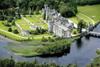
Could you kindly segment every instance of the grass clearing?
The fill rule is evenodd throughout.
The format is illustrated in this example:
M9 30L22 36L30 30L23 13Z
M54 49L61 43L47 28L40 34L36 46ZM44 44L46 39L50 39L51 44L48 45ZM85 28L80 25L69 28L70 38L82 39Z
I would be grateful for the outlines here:
M70 18L71 20L77 24L78 23L80 19L85 21L85 22L94 24L98 22L99 20L100 22L100 12L99 14L100 10L100 5L88 5L84 6L79 6L78 9L79 13L77 13L76 17L75 17Z
M86 6L82 6L78 7L79 12L80 12L86 15L92 19L96 22L100 21L100 5L89 5L91 6L87 5Z

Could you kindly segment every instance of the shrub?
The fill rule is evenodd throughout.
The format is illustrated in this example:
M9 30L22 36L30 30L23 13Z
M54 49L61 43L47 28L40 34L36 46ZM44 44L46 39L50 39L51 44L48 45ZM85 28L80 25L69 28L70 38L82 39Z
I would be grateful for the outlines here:
M48 41L51 42L55 42L53 41L55 40L50 37L48 37Z
M17 29L16 28L13 32L13 33L18 34L19 33Z
M10 32L12 32L12 28L11 27L7 30Z
M32 30L31 29L30 34L44 34L46 31L47 30L37 27L36 30Z

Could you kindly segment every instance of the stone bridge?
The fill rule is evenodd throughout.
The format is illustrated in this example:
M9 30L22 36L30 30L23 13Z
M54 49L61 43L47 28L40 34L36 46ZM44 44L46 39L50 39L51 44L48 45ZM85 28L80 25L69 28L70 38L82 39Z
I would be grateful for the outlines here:
M87 35L95 37L100 38L100 32L95 32L91 31L87 33L89 34Z

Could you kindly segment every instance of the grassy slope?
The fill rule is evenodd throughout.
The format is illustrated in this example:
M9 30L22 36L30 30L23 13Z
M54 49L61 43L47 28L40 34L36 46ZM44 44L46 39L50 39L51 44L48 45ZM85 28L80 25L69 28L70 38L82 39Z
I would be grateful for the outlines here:
M95 23L99 21L100 19L100 12L99 14L100 10L100 5L94 5L90 6L86 5L87 6L79 6L78 9L79 12L76 16L78 17L75 17L69 18L76 23L78 23L79 20L82 19L88 23L91 22L91 23Z
M87 6L81 7L81 5L78 9L80 10L78 11L86 15L91 18L96 22L100 20L100 5L93 5L91 6ZM93 18L93 16L94 16L94 17Z

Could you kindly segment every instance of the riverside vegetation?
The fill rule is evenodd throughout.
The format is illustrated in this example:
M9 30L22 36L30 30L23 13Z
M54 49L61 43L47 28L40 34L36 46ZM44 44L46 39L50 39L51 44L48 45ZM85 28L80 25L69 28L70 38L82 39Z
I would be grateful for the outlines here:
M12 44L6 47L9 49L13 51L14 53L15 51L15 54L28 57L31 56L52 56L61 55L65 53L67 52L65 51L69 51L70 47L72 41L76 39L74 38L70 39L66 39L58 38L53 39L50 37L48 37L48 39L44 37L43 37L41 41L35 41L29 42L25 42L18 44L14 45Z
M5 48L7 48L12 51L17 55L26 56L24 57L37 56L50 56L60 54L66 54L64 53L70 49L70 48L71 43L77 38L65 39L53 37L53 35L48 33L47 31L48 25L47 26L45 19L44 21L44 17L42 14L42 9L44 6L44 4L48 4L50 8L54 8L55 9L59 12L61 13L61 15L70 19L75 22L75 23L79 25L79 26L78 30L74 29L74 33L72 30L73 33L78 34L81 32L82 26L84 29L83 24L87 23L87 25L90 24L95 23L99 21L99 17L100 5L99 6L100 0L16 0L0 0L0 35L2 35L9 38L14 40L21 41L21 43L19 44L10 44L10 45ZM10 60L6 59L4 60L0 60L0 67L30 67L28 66L37 67L42 67L61 67L55 64L39 64L36 62L31 63L25 62L20 62L16 63L13 59ZM37 26L41 27L39 28L33 30L32 31L30 23L36 26ZM29 33L29 35L22 35L21 32L23 31L28 31ZM68 65L68 67L73 67L71 66L76 67L76 65ZM82 21L86 23L80 24L81 21L79 20L84 20ZM24 19L23 18L23 17L30 21L29 22ZM95 64L98 66L100 66L99 64ZM100 58L99 56L97 59ZM87 5L89 6L84 6ZM95 60L94 62L96 62ZM93 65L92 63L91 65ZM20 26L17 26L18 25ZM32 42L29 42L30 41Z

